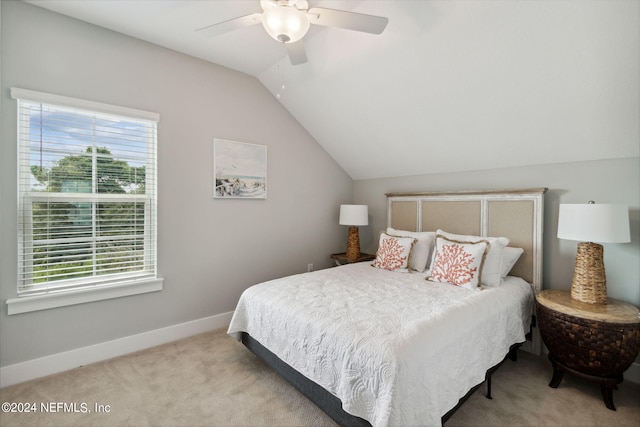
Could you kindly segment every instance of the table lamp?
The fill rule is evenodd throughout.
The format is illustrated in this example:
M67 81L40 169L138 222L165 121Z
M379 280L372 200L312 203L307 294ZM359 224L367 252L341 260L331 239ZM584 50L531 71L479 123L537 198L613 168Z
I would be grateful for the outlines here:
M603 247L600 243L623 243L630 242L630 236L628 207L624 205L608 204L596 204L592 200L587 204L561 204L559 209L557 238L579 241L577 251L573 278L571 288L571 299L592 304L607 304L605 268L603 258Z
M368 225L368 205L341 205L340 210L339 225L349 225L346 255L348 262L355 262L360 256L360 247L358 226L364 226Z

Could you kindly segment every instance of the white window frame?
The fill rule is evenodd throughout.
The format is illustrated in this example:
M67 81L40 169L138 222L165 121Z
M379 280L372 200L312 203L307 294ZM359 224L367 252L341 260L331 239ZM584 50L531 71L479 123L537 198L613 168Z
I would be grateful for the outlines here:
M136 272L115 274L99 277L95 276L72 280L65 280L64 286L51 286L38 290L26 292L17 288L17 298L7 299L8 315L64 306L163 290L163 279L157 276L157 191L156 187L157 177L156 161L157 139L155 128L152 137L154 146L147 152L148 160L153 162L153 181L152 190L143 195L136 195L136 201L144 203L145 209L144 233L145 251L146 265L151 265L152 269ZM124 117L129 119L153 122L157 125L159 118L159 114L133 109L17 88L11 88L11 97L19 101L28 101ZM32 204L45 198L49 200L54 199L62 202L75 200L108 202L131 201L126 195L112 194L41 193L37 192L26 192L19 202L19 217L29 221L31 217L29 214ZM18 180L29 179L31 171L20 162L18 169ZM18 266L18 277L22 277L24 270L29 268L30 258L24 257L23 263ZM20 238L22 231L19 230L18 249L22 250L30 244L29 238ZM23 224L20 218L19 228L25 227L29 228L29 224ZM19 156L23 155L19 148Z

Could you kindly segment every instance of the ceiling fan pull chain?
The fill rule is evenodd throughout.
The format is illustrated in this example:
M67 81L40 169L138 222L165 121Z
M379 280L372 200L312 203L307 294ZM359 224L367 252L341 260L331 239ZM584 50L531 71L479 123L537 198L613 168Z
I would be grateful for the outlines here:
M283 65L284 59L284 55L281 60L278 63L278 74L279 80L280 86L279 84L279 89L276 95L276 98L280 100L282 93L286 88L284 80L284 74Z

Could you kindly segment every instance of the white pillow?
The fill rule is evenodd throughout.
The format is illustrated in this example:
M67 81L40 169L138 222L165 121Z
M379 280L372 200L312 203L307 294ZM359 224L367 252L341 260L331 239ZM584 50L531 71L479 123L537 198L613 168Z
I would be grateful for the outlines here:
M504 248L501 267L501 271L500 275L503 279L507 276L524 251L523 248L516 248L508 246Z
M476 290L482 290L481 286L480 279L485 261L489 248L489 242L485 240L472 242L468 242L451 240L443 236L438 234L436 238L434 259L431 268L431 276L427 279L434 281L453 284L467 289Z
M411 237L394 237L383 232L380 233L379 244L376 255L376 259L372 265L378 268L386 269L392 271L396 271L409 272L408 267L413 249L416 239Z
M437 230L437 234L444 236L451 240L470 242L475 242L485 240L489 242L489 249L482 271L481 281L482 285L489 287L494 286L499 286L501 282L501 267L504 248L508 245L510 239L503 237L484 237L468 235L461 235L449 233L442 230Z
M427 267L428 262L431 260L431 254L435 239L435 232L414 232L402 230L398 230L388 226L386 233L392 236L403 237L411 237L417 239L413 249L409 266L410 269L420 272L424 272Z

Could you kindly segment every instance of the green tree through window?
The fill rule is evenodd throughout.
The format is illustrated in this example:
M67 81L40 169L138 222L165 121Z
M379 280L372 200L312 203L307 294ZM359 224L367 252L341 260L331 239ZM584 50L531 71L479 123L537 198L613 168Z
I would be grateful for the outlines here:
M35 202L33 206L34 283L120 272L134 271L142 266L144 253L144 203L126 202L101 203ZM94 160L93 147L87 147L83 155L69 155L59 160L55 166L48 168L35 165L31 167L31 172L45 192L64 193L91 193L94 185L98 193L122 194L131 193L144 194L145 167L130 167L126 161L115 160L107 148L99 147ZM54 236L58 244L46 244ZM92 173L94 161L96 166L95 179ZM95 243L94 235L101 243Z
M93 147L87 147L84 155L69 155L61 159L55 166L48 168L37 165L31 165L31 172L38 182L50 192L91 192L91 181L93 165ZM96 151L97 193L124 193L128 192L125 188L133 186L136 193L144 194L145 172L145 166L133 167L126 162L114 159L110 151L105 147L98 147ZM71 190L65 191L65 184L77 186ZM89 186L81 186L85 183Z

